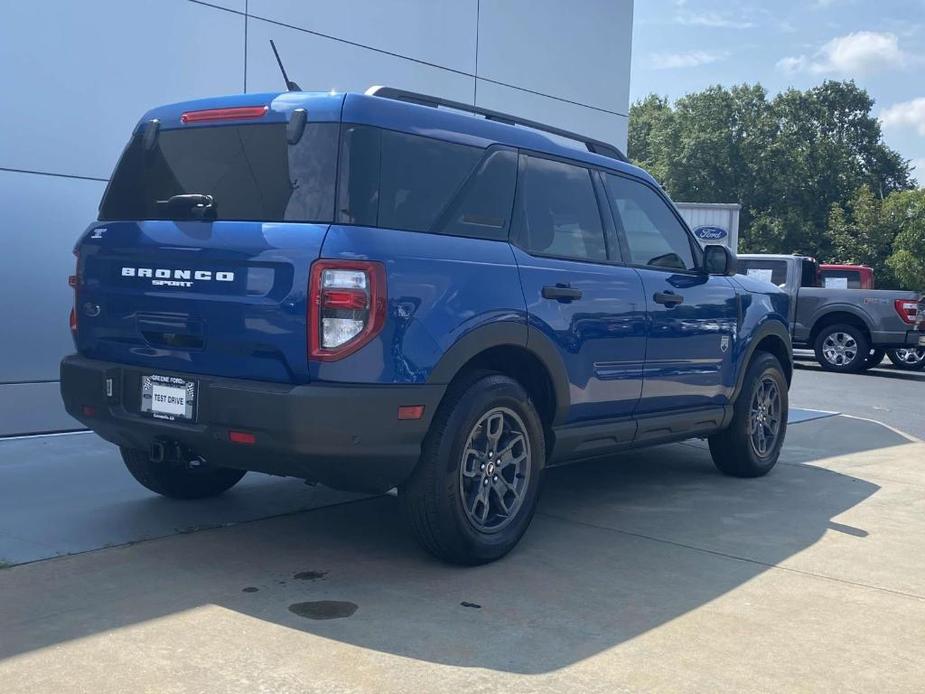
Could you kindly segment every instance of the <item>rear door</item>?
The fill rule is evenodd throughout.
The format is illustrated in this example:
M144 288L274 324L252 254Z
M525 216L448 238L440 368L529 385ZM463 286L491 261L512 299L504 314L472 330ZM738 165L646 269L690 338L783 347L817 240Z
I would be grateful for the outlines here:
M287 142L285 123L230 124L162 130L147 146L141 129L126 149L102 203L99 222L90 229L78 246L77 339L79 353L95 358L168 370L293 383L307 380L306 331L306 291L310 264L317 258L333 214L338 123L309 123L296 143ZM212 207L195 200L175 196L212 196Z
M607 194L624 247L624 254L642 279L648 318L644 382L637 414L643 415L717 406L727 403L734 387L733 361L738 313L736 292L727 277L712 276L699 272L699 247L665 198L652 186L631 177L607 173L603 176ZM640 424L640 437L646 434Z
M640 397L645 343L645 301L638 273L620 264L619 248L607 238L605 223L610 223L609 216L603 217L591 170L574 164L532 155L521 155L512 238L531 325L544 332L558 348L570 378L571 407L569 420L575 422L631 416Z

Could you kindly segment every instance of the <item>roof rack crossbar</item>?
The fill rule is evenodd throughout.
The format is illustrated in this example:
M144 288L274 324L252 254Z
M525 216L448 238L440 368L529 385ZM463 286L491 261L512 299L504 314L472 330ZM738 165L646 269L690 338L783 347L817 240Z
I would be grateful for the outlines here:
M518 125L545 132L576 141L585 145L589 152L612 158L624 162L629 161L624 153L613 145L566 130L490 109L442 98L385 86L371 86L365 93L369 95L417 104L434 108L443 107L483 116L486 119L510 125Z

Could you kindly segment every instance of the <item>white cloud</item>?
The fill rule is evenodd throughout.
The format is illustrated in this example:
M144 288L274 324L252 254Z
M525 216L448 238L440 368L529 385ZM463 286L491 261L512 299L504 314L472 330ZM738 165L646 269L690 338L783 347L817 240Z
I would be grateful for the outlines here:
M684 25L699 26L717 28L735 28L740 29L753 28L757 25L753 22L745 20L737 20L716 12L678 12L675 17L676 22Z
M686 52L674 53L655 53L649 54L646 61L649 67L662 70L666 69L693 68L723 60L728 57L728 53L695 50Z
M778 68L787 72L810 72L814 74L835 73L850 75L866 74L888 69L902 68L913 62L913 57L900 48L898 38L895 34L865 31L860 31L833 39L825 44L811 56L804 55L785 57L776 64Z
M884 109L879 116L885 128L914 128L920 135L925 136L925 97L921 97L912 100L895 104ZM920 174L925 174L925 165L920 169ZM925 160L917 162L919 166L925 164Z

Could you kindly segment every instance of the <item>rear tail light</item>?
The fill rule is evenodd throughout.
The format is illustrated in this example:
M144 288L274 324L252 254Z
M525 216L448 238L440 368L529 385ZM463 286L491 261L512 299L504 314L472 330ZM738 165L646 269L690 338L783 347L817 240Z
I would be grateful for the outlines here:
M308 341L310 358L323 361L331 361L340 359L356 351L373 339L384 327L387 303L385 273L382 263L367 261L318 260L313 264L310 277L308 316Z
M894 306L897 313L904 322L910 325L914 324L916 322L918 310L918 301L898 299L894 301Z

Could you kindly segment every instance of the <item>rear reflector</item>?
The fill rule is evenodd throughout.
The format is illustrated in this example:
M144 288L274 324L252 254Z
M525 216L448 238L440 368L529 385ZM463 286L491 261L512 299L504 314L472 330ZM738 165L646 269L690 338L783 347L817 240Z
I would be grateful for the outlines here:
M253 433L240 431L229 431L229 440L234 443L246 445L254 445L257 439Z
M268 106L256 106L252 107L243 107L212 109L186 112L181 115L181 122L185 124L199 122L251 119L262 118L268 111Z
M84 405L81 409L83 416L88 417L92 417L96 416L96 408L88 405Z
M400 406L398 409L398 420L418 420L422 418L424 413L425 407L424 405L417 405L413 406Z
M69 326L72 334L76 334L78 328L77 315L76 310L73 306L70 310L69 319Z

